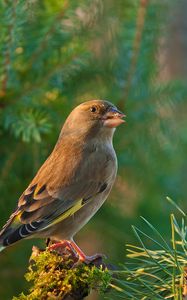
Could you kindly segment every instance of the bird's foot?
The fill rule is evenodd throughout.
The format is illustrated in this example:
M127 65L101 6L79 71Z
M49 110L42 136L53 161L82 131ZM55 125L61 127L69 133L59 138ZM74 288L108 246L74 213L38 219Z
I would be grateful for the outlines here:
M95 255L89 256L85 256L83 260L80 260L86 264L91 264L98 265L98 266L102 264L103 258L105 259L107 257L103 254L97 253Z
M101 265L102 263L103 258L106 258L106 256L102 254L96 254L92 256L88 256L84 254L84 253L77 245L74 241L63 240L63 241L57 243L51 244L53 245L48 246L48 250L51 251L55 251L62 256L67 254L71 254L71 256L74 262L74 266L77 264L82 263L80 262L90 265L88 264L93 264L97 266Z
M98 265L102 263L102 259L105 258L106 258L106 256L102 254L96 254L92 256L88 256L84 254L84 253L77 245L74 241L70 241L71 245L74 249L75 251L78 255L79 256L79 260L80 262L84 262L86 264L90 264L92 263L97 265L98 263Z
M59 254L62 255L71 254L71 255L73 259L73 260L78 261L79 259L79 257L77 253L73 247L72 246L70 241L64 240L63 241L56 243L53 244L48 247L48 250L51 251L55 251Z

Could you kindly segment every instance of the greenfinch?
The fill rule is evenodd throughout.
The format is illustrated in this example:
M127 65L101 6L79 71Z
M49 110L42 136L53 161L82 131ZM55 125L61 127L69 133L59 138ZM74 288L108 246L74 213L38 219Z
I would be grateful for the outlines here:
M34 178L19 199L16 210L12 214L0 233L0 250L24 238L48 238L54 243L66 241L78 254L80 259L84 260L86 257L73 240L75 235L90 219L98 210L104 202L109 194L116 178L117 166L117 160L112 141L115 128L124 122L123 117L126 116L115 107L112 103L102 100L91 100L78 105L69 115L64 124L57 142L52 152L39 170Z

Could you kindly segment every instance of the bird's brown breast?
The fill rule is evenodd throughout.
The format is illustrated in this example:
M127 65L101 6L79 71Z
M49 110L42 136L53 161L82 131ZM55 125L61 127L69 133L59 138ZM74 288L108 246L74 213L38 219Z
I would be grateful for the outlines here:
M90 147L85 151L89 152L89 156L87 152L87 160L82 161L82 165L79 170L79 178L82 178L82 185L84 186L84 180L86 182L90 180L90 185L93 179L97 179L96 183L100 183L100 188L98 185L98 192L93 195L83 207L72 216L63 221L59 224L51 228L51 235L52 239L56 240L63 239L71 239L90 219L98 210L104 202L109 194L115 180L117 169L117 161L115 153L113 148L111 144L104 147L103 145L94 147ZM79 190L79 194L81 194L81 189L77 185L77 190ZM92 195L92 187L90 186L90 195ZM72 186L69 186L70 191ZM89 191L87 191L87 192L89 196Z

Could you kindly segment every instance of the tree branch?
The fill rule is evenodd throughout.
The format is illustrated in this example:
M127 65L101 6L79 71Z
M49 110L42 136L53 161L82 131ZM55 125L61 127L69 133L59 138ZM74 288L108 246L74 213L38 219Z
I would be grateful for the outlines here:
M33 247L33 251L30 260L30 264L28 272L25 276L27 281L32 282L32 285L27 295L23 294L13 298L13 300L38 299L78 300L82 300L90 293L92 289L96 290L102 293L105 292L110 282L111 276L106 266L100 258L95 260L89 265L78 261L78 257L68 249L66 247L60 254L54 251L52 252L48 250L40 250L36 247Z

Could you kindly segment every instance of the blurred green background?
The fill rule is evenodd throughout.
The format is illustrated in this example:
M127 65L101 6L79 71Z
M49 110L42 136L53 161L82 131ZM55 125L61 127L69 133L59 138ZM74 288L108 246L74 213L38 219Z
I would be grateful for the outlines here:
M168 217L170 207L165 198L169 196L180 204L182 208L186 209L187 175L187 119L186 115L187 107L187 20L185 14L187 7L187 0L174 1L158 0L47 0L42 1L32 0L1 0L0 5L0 132L0 225L3 225L16 205L17 200L54 146L63 122L69 113L77 104L90 99L107 99L114 103L127 114L127 123L116 130L114 142L119 162L119 169L116 182L108 201L91 221L77 236L77 242L89 255L98 252L105 253L113 264L125 263L125 243L135 243L135 238L131 229L131 223L143 227L139 217L143 215L163 232L164 236L170 239L170 233ZM25 290L26 284L23 277L27 267L32 245L44 246L44 241L30 240L20 242L0 254L0 299L7 300ZM93 294L89 299L97 299L97 295Z

